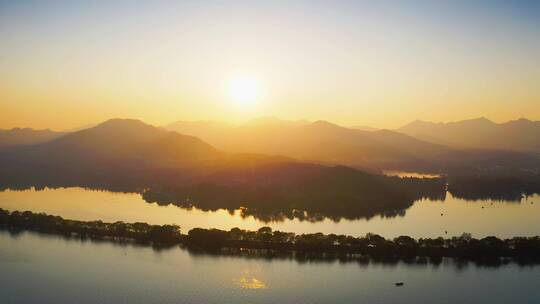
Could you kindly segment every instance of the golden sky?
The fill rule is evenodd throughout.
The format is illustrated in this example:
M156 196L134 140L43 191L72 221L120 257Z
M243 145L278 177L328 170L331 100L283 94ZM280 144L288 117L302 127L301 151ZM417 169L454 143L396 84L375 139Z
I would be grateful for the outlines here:
M128 1L95 2L59 1L0 2L0 128L22 127L70 129L116 117L138 118L153 124L162 125L178 120L219 120L239 122L260 116L275 116L285 119L323 119L346 125L367 125L394 129L413 120L450 121L485 116L498 122L523 117L540 120L540 5L533 1L450 1L446 3L423 1L392 2L378 1L159 1L138 2ZM257 99L247 106L239 106L228 93L228 83L245 74L257 82Z

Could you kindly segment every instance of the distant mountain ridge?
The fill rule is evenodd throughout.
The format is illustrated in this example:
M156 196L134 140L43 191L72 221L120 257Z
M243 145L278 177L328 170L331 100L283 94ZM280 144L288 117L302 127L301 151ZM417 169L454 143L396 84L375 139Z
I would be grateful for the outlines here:
M57 138L62 136L66 134L65 132L61 132L53 131L49 129L39 130L28 128L14 128L7 130L0 130L0 148L5 147L25 145L31 145L46 142Z
M491 172L495 169L499 172L519 171L532 169L536 172L540 166L540 161L538 157L522 151L513 149L465 147L460 145L449 144L445 141L429 138L418 138L398 131L386 130L366 131L344 127L322 120L311 122L306 121L292 122L271 118L263 118L241 125L226 125L213 123L197 122L197 128L193 128L193 123L180 121L169 125L164 128L198 137L224 151L235 153L256 153L286 156L305 161L326 164L338 164L375 172L383 170L395 170L433 172L469 172ZM489 130L492 123L486 119L471 121L465 125L482 125L481 129Z
M111 119L94 127L70 133L50 141L29 147L22 152L34 157L46 157L51 161L58 157L63 161L73 158L73 161L114 161L118 162L133 161L160 166L175 166L185 164L189 162L216 158L221 156L221 152L208 144L197 138L180 134L149 125L139 120L127 119Z
M532 154L498 147L494 149L438 144L436 140L423 140L391 130L363 131L344 127L325 121L288 121L270 117L263 117L239 126L215 121L177 122L164 128L152 126L138 120L128 119L112 119L87 129L69 133L54 134L53 140L25 145L14 146L4 153L4 161L10 158L23 165L27 162L46 164L50 167L55 164L68 168L99 163L117 166L124 164L132 169L142 166L157 168L184 168L204 165L204 170L210 171L233 163L236 165L250 163L257 167L271 159L289 162L300 162L324 165L343 165L374 173L380 173L384 170L399 170L419 172L453 173L490 172L515 172L520 171L539 172L540 159ZM485 134L489 135L494 124L485 118L461 123L463 130L475 126ZM529 121L516 121L513 125L537 124ZM416 121L414 125L420 126L433 124ZM530 142L538 142L533 137Z
M495 123L483 117L480 118L446 123L434 123L417 120L397 129L397 131L417 138L422 140L454 147L465 148L496 149L515 151L520 151L540 153L540 121L532 121L524 118L503 123Z
M377 128L376 128L364 125L354 125L349 127L352 129L353 129L365 131L376 131L381 129Z
M286 156L308 161L315 161L332 164L339 164L364 168L382 166L392 163L428 162L441 155L449 153L449 149L440 145L422 141L407 135L388 130L366 131L343 127L323 120L313 122L303 121L287 121L274 118L263 118L254 120L243 125L236 126L223 124L199 122L185 122L179 121L164 127L170 130L198 137L223 150L231 152L260 153Z

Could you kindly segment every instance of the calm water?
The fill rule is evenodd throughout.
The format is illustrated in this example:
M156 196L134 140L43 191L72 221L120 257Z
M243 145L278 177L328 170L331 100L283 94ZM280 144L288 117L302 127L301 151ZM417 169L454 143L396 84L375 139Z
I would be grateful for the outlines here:
M8 190L0 192L0 207L9 210L28 210L62 216L69 219L138 222L136 221L158 224L167 224L174 223L180 225L185 232L194 227L229 229L235 227L254 230L266 225L282 231L301 233L316 232L344 234L359 236L372 232L388 237L407 235L415 237L432 237L460 235L466 231L477 237L492 235L500 237L531 236L540 234L540 199L538 195L524 199L520 202L480 201L473 202L455 198L448 194L445 201L435 201L423 200L417 202L400 216L390 218L376 217L370 219L333 221L328 219L320 222L301 221L296 219L277 222L265 223L250 216L243 218L237 210L233 215L225 210L209 212L194 209L188 210L173 206L160 206L148 203L138 194L117 193L76 188L14 191Z
M84 242L30 233L23 233L15 237L5 232L0 232L0 302L5 304L18 303L230 303L481 303L539 303L540 299L540 267L521 267L512 264L498 268L483 268L472 265L457 267L448 260L439 266L427 265L340 264L336 262L326 263L299 263L293 260L250 259L238 257L217 257L193 255L180 248L158 251L145 247L123 246L107 243ZM393 286L396 281L406 282L403 287Z

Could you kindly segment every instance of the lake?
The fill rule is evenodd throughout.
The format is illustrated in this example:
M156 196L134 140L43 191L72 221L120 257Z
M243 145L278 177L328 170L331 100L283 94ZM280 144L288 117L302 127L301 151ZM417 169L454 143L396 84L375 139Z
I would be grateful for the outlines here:
M407 235L417 238L421 237L458 236L465 232L469 233L478 238L491 235L503 238L518 236L532 236L540 234L540 195L524 198L518 202L492 201L469 201L453 197L448 192L444 201L419 200L396 216L376 216L369 219L348 220L344 219L337 221L326 219L313 222L294 218L271 222L265 222L252 216L242 216L240 209L232 212L222 209L215 211L203 211L195 208L187 209L171 205L163 206L146 202L139 193L120 193L85 189L74 187L70 188L45 189L39 191L32 189L20 191L6 190L0 192L0 208L12 211L22 211L27 210L61 216L68 219L136 222L145 222L155 224L177 224L182 227L184 233L193 227L228 229L235 227L251 230L255 230L263 226L269 226L276 230L299 233L310 233L321 232L362 236L369 232L376 233L386 237L395 237L401 235Z
M537 303L540 298L540 266L522 267L514 264L493 268L480 267L472 264L458 266L450 260L445 260L439 265L426 264L422 265L366 263L312 262L301 263L294 260L195 255L178 247L158 252L151 248L76 240L25 232L14 236L5 231L0 231L0 292L3 304L20 303L103 303L347 303ZM403 281L405 286L394 286L397 281Z

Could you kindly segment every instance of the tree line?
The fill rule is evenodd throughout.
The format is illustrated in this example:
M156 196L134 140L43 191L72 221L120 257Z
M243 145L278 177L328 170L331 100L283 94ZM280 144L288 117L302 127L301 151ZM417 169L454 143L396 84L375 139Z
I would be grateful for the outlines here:
M407 236L400 236L393 239L386 239L380 235L369 233L362 237L321 233L299 234L288 232L274 231L269 227L263 227L256 231L251 231L234 228L228 231L213 229L193 228L184 235L178 225L152 225L145 223L126 223L122 222L106 223L99 221L84 221L68 220L61 217L27 211L22 212L16 211L10 212L0 208L0 228L15 232L25 230L83 239L106 240L117 242L129 242L163 248L181 245L195 251L213 253L223 252L228 253L246 250L259 250L275 252L294 252L306 256L318 256L325 255L361 259L368 257L381 260L412 260L422 257L437 260L444 258L453 258L465 261L474 261L490 263L498 263L502 261L515 261L519 263L540 263L540 237L516 237L508 239L501 239L492 236L479 239L473 238L470 234L449 238L423 238L417 239Z

